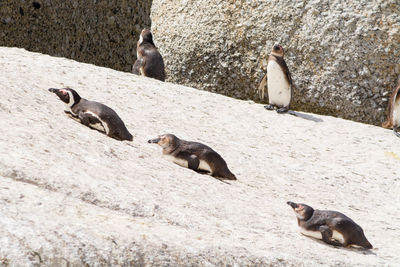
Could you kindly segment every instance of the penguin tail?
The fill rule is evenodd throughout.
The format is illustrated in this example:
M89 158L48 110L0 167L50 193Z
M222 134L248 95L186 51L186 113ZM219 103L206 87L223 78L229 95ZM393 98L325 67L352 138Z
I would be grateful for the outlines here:
M365 249L372 249L373 247L371 243L364 237L365 240L363 241L361 246Z
M128 138L125 140L129 141L133 141L133 136L130 134Z
M228 180L237 180L236 176L228 169L227 169L223 178L223 179Z
M236 176L232 173L231 172L227 178L227 180L237 180Z
M231 172L229 171L231 170L227 169L226 170L221 172L221 171L217 173L212 173L211 175L215 178L219 180L237 180L236 176Z
M368 244L365 246L363 247L366 249L372 249L373 248L372 243L371 245L368 241Z

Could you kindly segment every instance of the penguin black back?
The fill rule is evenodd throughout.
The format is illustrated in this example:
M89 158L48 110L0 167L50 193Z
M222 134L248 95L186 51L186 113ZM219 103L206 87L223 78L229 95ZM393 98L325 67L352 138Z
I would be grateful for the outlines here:
M99 130L109 136L118 140L125 140L132 141L133 137L129 132L121 119L113 109L101 103L90 101L80 97L78 93L74 89L68 88L57 89L55 88L50 88L49 91L56 94L60 100L64 102L67 108L66 113L83 124L93 129Z

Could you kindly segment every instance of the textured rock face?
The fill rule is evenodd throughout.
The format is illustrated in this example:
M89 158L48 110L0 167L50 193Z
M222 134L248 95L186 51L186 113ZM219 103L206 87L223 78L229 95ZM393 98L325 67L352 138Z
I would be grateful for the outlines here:
M314 0L310 1L254 1L176 0L172 1L154 0L152 7L152 27L156 43L165 59L168 79L174 82L243 99L257 99L256 89L266 69L266 59L274 43L280 43L286 50L285 58L294 79L296 87L293 109L317 112L369 123L379 124L383 121L388 97L400 75L400 6L398 0L362 1L343 1L339 0L327 1Z
M390 130L331 117L310 114L284 115L266 111L261 105L210 93L96 66L12 48L0 48L0 183L0 265L22 266L286 266L396 266L400 261L398 242L400 235L399 181L400 141ZM315 208L339 210L349 216L362 226L367 237L376 249L367 252L328 246L298 233L295 216L291 208L285 204L288 200L307 203ZM178 137L207 144L223 156L238 180L227 184L176 165L162 158L161 148L147 143L148 139L167 132L175 133ZM133 142L119 142L68 118L63 112L64 104L46 88L72 86L83 97L106 104L116 111L134 136Z
M11 46L22 47L32 51L40 52L52 55L66 57L80 61L125 71L130 71L133 63L136 58L136 45L141 29L150 26L150 9L152 0L134 1L121 0L101 1L92 0L88 1L84 0L69 1L59 0L42 0L32 1L9 0L0 2L0 46Z

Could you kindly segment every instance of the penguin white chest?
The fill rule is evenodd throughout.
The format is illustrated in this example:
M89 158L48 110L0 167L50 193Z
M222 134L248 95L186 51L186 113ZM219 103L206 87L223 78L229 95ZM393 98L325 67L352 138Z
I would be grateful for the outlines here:
M164 155L164 158L169 161L171 161L176 164L186 168L188 168L188 161L184 159L182 159L169 155Z
M396 127L400 126L400 98L398 98L395 102L393 108L393 126Z
M206 161L202 160L200 160L199 163L198 169L201 170L206 171L212 173L212 171L210 166Z
M189 165L187 160L183 159L182 159L168 155L164 155L165 159L166 159L175 163L176 164L186 168L188 168ZM199 163L199 165L197 169L200 170L206 171L211 173L212 172L211 168L207 162L203 160L200 160Z
M286 78L286 76L279 64L273 60L269 60L267 67L267 73L268 83L267 81L268 90L269 104L276 105L280 107L285 107L289 105L291 98L291 90L290 85Z
M306 230L302 228L300 228L300 230L301 234L318 239L322 239L322 235L320 231L312 231ZM333 230L332 233L332 239L333 239L343 244L344 242L344 238L342 234L337 231Z

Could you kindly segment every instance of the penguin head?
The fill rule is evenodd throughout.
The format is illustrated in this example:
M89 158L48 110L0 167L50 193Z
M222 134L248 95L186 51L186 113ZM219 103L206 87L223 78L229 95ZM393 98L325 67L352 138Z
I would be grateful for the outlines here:
M145 29L142 30L140 36L138 44L141 45L139 44L145 43L149 43L153 45L154 46L155 46L153 41L153 37L151 32L150 30L145 28Z
M277 56L283 57L284 55L284 50L282 46L278 44L275 44L272 49L271 54Z
M51 92L56 94L60 99L62 101L68 106L71 107L80 101L81 98L78 93L74 90L70 88L64 88L60 89L52 88L47 89Z
M301 220L307 221L312 215L314 211L313 208L305 204L301 203L296 203L289 201L286 203L291 206L293 209L298 219Z
M162 147L163 148L174 147L177 145L177 141L178 139L175 135L171 134L163 134L165 135L160 135L158 138L154 139L148 140L148 143L155 143Z

